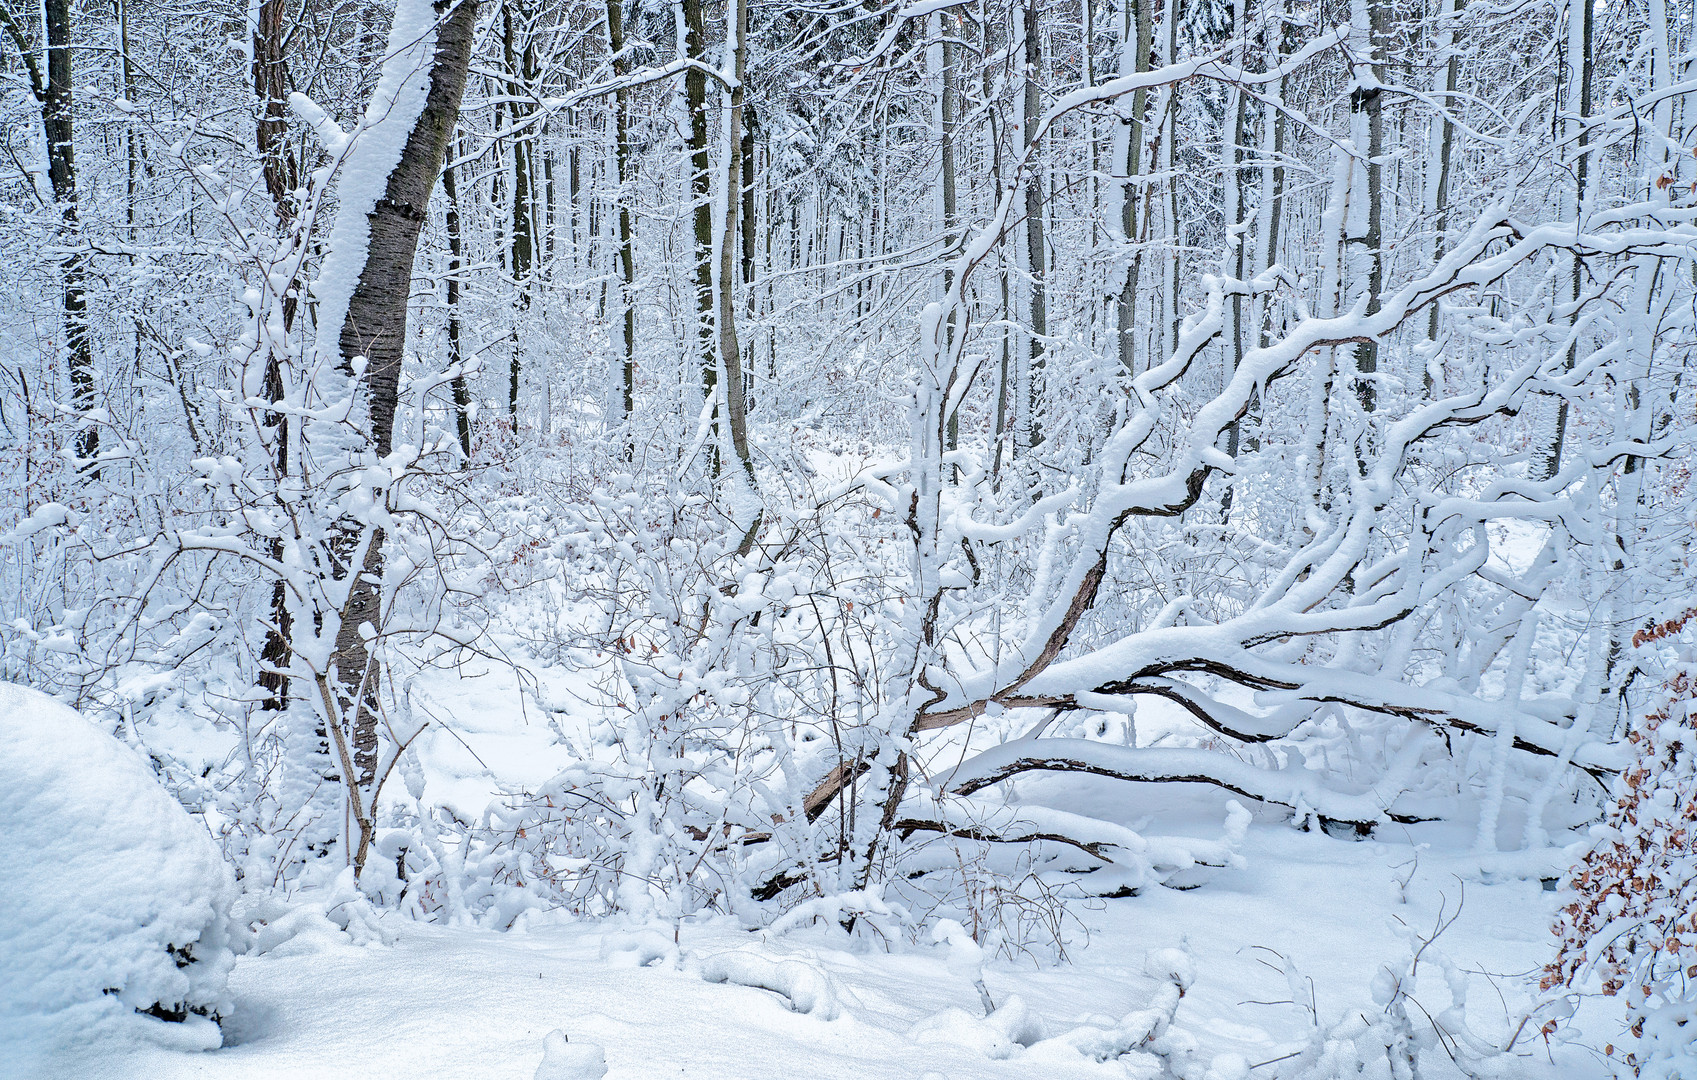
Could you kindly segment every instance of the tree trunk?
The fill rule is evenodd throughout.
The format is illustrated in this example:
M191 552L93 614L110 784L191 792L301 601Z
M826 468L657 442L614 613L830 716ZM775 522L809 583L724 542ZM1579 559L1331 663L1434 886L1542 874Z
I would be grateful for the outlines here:
M286 233L293 226L298 178L295 163L286 148L286 114L289 73L283 46L285 38L285 0L260 0L254 25L251 76L260 111L255 130L255 147L261 161L266 189L271 198L280 233ZM286 584L280 579L272 583L271 622L266 628L258 683L266 694L261 707L272 711L287 708L290 682L286 672L291 660L292 616L288 608ZM282 412L267 412L265 422L276 433L275 468L279 482L288 475L289 420ZM263 389L268 402L280 402L284 395L282 360L273 350L266 358ZM284 334L292 328L298 298L292 292L283 302ZM271 556L280 561L284 553L281 537L272 541ZM321 752L328 755L327 733L320 732Z
M685 103L689 119L688 145L693 203L694 273L697 313L697 344L703 399L712 404L718 381L714 330L712 184L706 107L707 75L698 68L691 68L684 76ZM707 61L702 0L681 0L685 27L684 56L703 64ZM718 415L715 407L711 445L711 473L718 475Z
M1583 215L1586 202L1589 159L1589 134L1584 122L1591 110L1593 71L1593 13L1591 4L1574 0L1570 5L1568 51L1577 70L1570 72L1572 124L1577 138L1573 173L1575 180L1573 203L1575 221ZM1536 448L1530 471L1533 480L1544 480L1554 477L1560 470L1568 418L1568 402L1565 397L1558 399L1542 445ZM1581 257L1575 253L1572 259L1569 283L1570 300L1577 301L1581 293L1584 269ZM1577 339L1570 347L1565 363L1569 368L1577 361L1578 345ZM1569 319L1575 325L1581 317L1576 309Z
M757 483L747 438L745 389L735 315L734 290L737 255L737 217L740 204L744 65L746 57L747 0L727 0L728 62L733 69L734 87L729 93L730 105L726 115L721 229L717 238L718 260L717 325L721 362L724 370L723 405L732 448L752 494ZM741 550L746 551L760 520L757 512L744 535Z
M363 377L369 410L368 444L380 459L390 455L406 334L407 304L418 237L458 114L472 48L477 0L436 0L437 36L426 101L369 217L369 239L364 263L350 298L338 341L345 373L354 375L356 357L366 359ZM361 565L347 568L356 574L342 612L332 662L338 674L341 715L352 715L354 787L368 799L376 782L378 678L363 627L379 628L383 529L370 525ZM372 835L369 808L362 807L355 868L362 868Z
M532 272L535 261L535 216L532 196L531 133L524 126L534 110L524 101L534 80L534 50L526 27L522 45L517 41L512 0L503 5L503 53L507 71L514 131L512 142L511 270L516 288L511 346L509 390L509 421L516 437L518 426L517 414L522 370L522 332L531 304Z
M627 186L631 178L631 151L629 139L630 104L628 88L621 85L615 92L615 120L616 136L615 159L617 191L619 250L617 262L621 288L619 292L621 316L622 381L621 394L624 455L626 461L634 460L634 433L631 429L635 388L634 230ZM624 54L625 46L622 22L622 0L607 0L606 9L609 44L615 76L622 77L629 73L629 61Z
M446 327L450 366L458 367L464 363L461 305L461 276L464 265L463 236L456 177L457 167L450 161L442 171L442 181L447 201L445 224L450 255L446 286ZM462 467L468 467L472 453L471 400L465 373L462 369L451 381L451 390L454 402L457 433L462 451Z
M1350 307L1365 301L1364 314L1371 315L1378 312L1382 285L1382 149L1383 139L1382 90L1384 69L1380 55L1382 11L1378 0L1352 0L1351 42L1358 54L1373 58L1364 64L1357 59L1351 96L1351 132L1356 151L1365 153L1366 162L1354 164L1348 206L1349 236L1345 285ZM1378 341L1372 340L1355 344L1356 395L1363 412L1375 412L1377 402Z
M51 192L59 214L66 252L60 258L61 318L73 404L79 413L92 412L95 402L92 354L87 318L86 287L89 260L81 242L74 142L73 73L70 43L71 0L44 0L46 77L44 81L23 30L6 6L0 3L0 22L13 41L29 74L30 88L41 109ZM97 477L98 430L89 425L78 432L74 447L91 479Z
M1034 447L1042 443L1043 435L1040 419L1047 325L1046 292L1046 245L1043 215L1044 195L1043 172L1033 166L1029 171L1024 195L1028 267L1030 278L1028 391L1026 395L1028 444ZM1042 74L1041 28L1038 10L1039 0L1024 0L1024 38L1023 135L1025 146L1029 148L1041 115L1040 81Z
M1137 219L1138 199L1141 192L1136 180L1141 176L1147 90L1140 89L1133 92L1130 117L1121 122L1119 137L1125 140L1122 159L1112 164L1124 166L1126 179L1121 187L1119 229L1127 245L1138 241ZM1121 0L1125 5L1120 24L1121 41L1119 75L1124 76L1148 71L1152 46L1151 15L1152 0ZM1118 355L1122 372L1127 376L1135 375L1136 293L1140 269L1141 251L1130 254L1116 307Z

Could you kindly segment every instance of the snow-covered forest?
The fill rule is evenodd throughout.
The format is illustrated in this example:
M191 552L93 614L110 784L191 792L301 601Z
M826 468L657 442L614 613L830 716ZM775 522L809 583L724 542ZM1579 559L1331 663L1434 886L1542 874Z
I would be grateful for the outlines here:
M1697 5L1607 0L4 0L0 8L0 775L0 1075L26 1077L1172 1077L1184 1080L1697 1077L1697 759L1692 357L1697 328Z

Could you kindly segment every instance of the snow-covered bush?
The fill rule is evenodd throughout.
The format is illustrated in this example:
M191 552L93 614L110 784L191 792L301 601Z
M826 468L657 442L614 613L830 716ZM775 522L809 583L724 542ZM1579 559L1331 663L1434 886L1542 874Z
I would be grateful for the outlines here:
M1559 954L1544 973L1544 987L1581 989L1593 973L1600 978L1603 994L1624 999L1626 1033L1608 1048L1620 1074L1664 1079L1697 1077L1697 708L1697 658L1687 653L1666 677L1650 708L1635 718L1627 736L1634 748L1633 764L1619 776L1605 820L1593 828L1594 843L1572 874L1568 886L1572 896L1558 917ZM1641 632L1634 639L1641 647L1677 635L1692 613Z
M233 964L229 915L237 886L212 837L157 782L145 761L69 708L36 691L0 683L0 1045L45 1046L73 1034L147 1034L181 1045L206 1049L221 1041L214 1022L226 1007L226 978Z

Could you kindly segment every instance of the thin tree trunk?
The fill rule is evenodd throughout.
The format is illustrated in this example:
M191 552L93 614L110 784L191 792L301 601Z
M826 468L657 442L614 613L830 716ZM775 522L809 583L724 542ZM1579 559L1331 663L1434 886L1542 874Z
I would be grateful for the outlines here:
M1351 306L1364 302L1363 313L1370 316L1378 311L1382 284L1382 151L1383 137L1382 92L1384 69L1380 54L1382 13L1378 0L1352 0L1351 40L1357 51L1372 58L1365 66L1358 60L1351 95L1351 131L1356 153L1363 153L1367 161L1354 164L1348 209L1349 231L1345 289ZM1379 342L1371 340L1355 344L1356 396L1364 412L1376 411Z
M463 369L464 357L462 338L461 279L464 266L463 236L456 177L458 166L450 161L442 172L442 181L447 202L445 223L450 254L446 286L447 332L450 367L460 368L451 381L451 390L454 402L457 433L462 451L462 467L469 467L472 450L472 425L470 393Z
M523 126L533 113L531 107L523 102L534 81L534 50L527 27L522 46L518 43L514 20L514 0L503 3L503 47L515 131L512 140L513 181L512 196L511 270L517 291L514 304L514 322L512 331L509 390L509 421L516 437L518 425L517 417L522 367L522 337L531 304L532 276L536 248L531 166L532 135ZM527 12L519 10L521 20Z
M1593 86L1593 12L1591 3L1572 0L1569 13L1568 51L1578 69L1572 72L1571 106L1572 124L1576 135L1573 208L1576 221L1585 212L1589 164L1589 134L1584 121L1591 113ZM1530 471L1534 480L1544 480L1554 477L1560 470L1568 418L1568 402L1564 396L1556 401L1553 415L1540 446L1536 448ZM1584 269L1581 257L1576 254L1572 258L1569 282L1569 299L1576 302L1581 295ZM1569 368L1577 361L1578 343L1576 339L1570 346L1565 362ZM1577 325L1580 315L1576 308L1570 317L1570 324Z
M725 379L722 401L733 451L753 495L758 488L747 436L746 403L740 346L737 334L734 284L736 275L738 218L742 169L742 132L747 20L747 0L728 0L727 15L728 57L734 80L725 121L722 227L717 238L718 272L717 309L717 333ZM760 520L757 511L744 536L740 549L746 552Z
M281 234L293 228L298 173L286 146L286 100L289 78L287 60L283 50L285 0L260 0L254 24L252 78L261 113L255 127L255 147L262 164L263 175ZM286 585L280 578L273 583L270 620L261 651L258 684L267 693L261 707L272 711L287 708L290 682L286 672L291 661L292 617L288 607ZM289 421L285 413L268 411L264 422L276 432L275 469L279 482L289 474ZM266 356L263 389L268 402L280 402L285 394L281 358L274 350ZM292 292L283 301L284 332L290 331L297 308L297 298ZM280 561L284 554L282 538L275 538L270 549L273 558ZM321 752L328 755L327 732L320 732Z
M703 399L711 404L715 399L718 377L715 345L713 275L712 181L706 106L708 76L698 68L691 68L684 75L685 102L689 121L688 141L694 233L694 279L697 313L697 348ZM703 64L707 62L703 0L681 0L685 31L684 50L686 57ZM719 424L717 407L708 404L713 411L711 446L711 473L716 476L719 468L718 446Z
M1435 170L1436 176L1427 178L1431 195L1428 207L1433 228L1432 264L1436 265L1446 253L1450 202L1449 192L1454 135L1454 129L1447 112L1435 120L1437 148L1429 161L1429 170ZM1443 0L1440 6L1438 36L1439 49L1450 52L1445 67L1442 102L1446 110L1456 108L1455 96L1459 81L1459 54L1455 49L1453 22L1460 12L1465 0ZM1428 317L1427 340L1435 343L1438 337L1440 306L1433 303ZM1431 365L1435 360L1435 355L1423 375L1423 382L1429 396L1437 384Z
M1133 92L1130 118L1122 121L1120 135L1125 141L1123 155L1116 165L1123 164L1126 180L1121 189L1119 229L1127 245L1137 242L1137 207L1141 190L1137 183L1141 173L1147 91L1141 88ZM1121 0L1125 4L1120 27L1121 44L1119 74L1123 76L1148 71L1152 42L1150 9L1153 0ZM1135 375L1136 293L1140 269L1141 250L1129 255L1124 278L1116 306L1118 355L1122 372L1128 376Z
M95 404L93 361L87 318L86 285L89 259L81 241L74 140L73 64L70 44L71 0L44 0L46 77L45 81L25 33L6 5L0 3L0 22L16 46L28 72L32 94L40 105L48 162L49 185L59 215L66 253L60 258L61 318L73 404L80 413L92 412ZM89 479L98 478L98 468L93 463L99 448L98 429L88 425L79 431L75 440L76 455L86 463Z
M634 460L634 433L631 429L635 383L634 230L627 186L631 178L629 130L630 113L629 90L622 85L615 91L615 158L619 244L617 264L620 280L619 292L622 364L620 398L625 460ZM629 72L629 60L626 56L622 17L622 0L607 0L606 7L609 44L615 76L623 78Z
M1034 447L1041 444L1044 435L1040 419L1047 332L1046 277L1046 245L1043 215L1045 202L1041 171L1032 169L1024 194L1028 267L1030 276L1028 389L1026 393L1028 445ZM1024 34L1023 139L1028 149L1041 115L1040 81L1042 72L1041 24L1038 11L1039 0L1024 0Z

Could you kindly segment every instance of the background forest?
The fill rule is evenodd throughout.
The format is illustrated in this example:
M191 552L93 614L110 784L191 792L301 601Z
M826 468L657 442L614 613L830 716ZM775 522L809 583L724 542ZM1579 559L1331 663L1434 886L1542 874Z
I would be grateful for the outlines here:
M673 956L691 918L897 949L938 942L968 958L1065 957L1075 915L1257 871L1294 827L1341 849L1437 851L1464 881L1559 891L1523 916L1543 948L1493 1035L1410 997L1426 937L1352 1030L1325 1026L1255 1076L1539 1074L1579 1002L1604 991L1569 1074L1695 1077L1697 812L1690 718L1691 350L1697 331L1697 9L1651 0L826 0L248 0L0 0L0 679L48 693L145 755L159 783L210 830L239 883L237 951L311 906L346 932L399 921L504 930L557 914L666 929ZM1162 1035L1193 975L1156 960L1174 993L1158 1025L1120 1024L1080 1056L1201 1080L1251 1075ZM968 979L1004 1040L1032 1049L974 967ZM505 767L472 732L530 732ZM800 998L731 964L720 978Z

